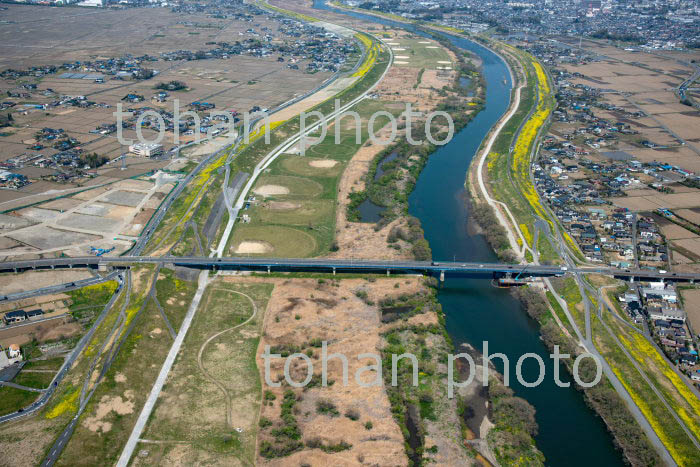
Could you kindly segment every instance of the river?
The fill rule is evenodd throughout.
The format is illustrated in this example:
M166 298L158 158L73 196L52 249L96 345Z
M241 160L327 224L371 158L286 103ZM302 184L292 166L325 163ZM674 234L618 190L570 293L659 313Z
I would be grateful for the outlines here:
M559 388L553 381L553 364L548 351L540 337L537 323L528 316L508 291L492 287L486 279L448 278L438 292L438 298L446 315L447 329L457 349L465 342L481 350L483 341L489 341L489 353L502 352L509 357L511 386L517 395L526 399L535 407L539 433L535 438L538 448L545 454L547 466L624 466L621 452L614 447L612 438L601 419L586 405L582 394L572 388ZM434 260L459 260L483 262L496 262L497 258L482 236L467 227L470 221L468 195L464 183L470 163L489 130L507 110L512 84L506 65L500 57L481 45L457 36L443 33L455 46L476 53L483 62L482 70L486 84L486 107L447 144L431 155L409 199L409 213L420 220L432 249ZM539 354L546 362L546 378L537 388L524 388L515 379L515 365L519 357L528 352ZM341 10L326 5L324 0L314 0L314 8L331 10L368 21L405 29L423 36L427 36L411 25L360 13ZM522 367L525 381L534 381L537 376L537 364L531 359ZM563 367L559 370L563 381L571 381ZM501 359L494 359L497 369L503 373Z

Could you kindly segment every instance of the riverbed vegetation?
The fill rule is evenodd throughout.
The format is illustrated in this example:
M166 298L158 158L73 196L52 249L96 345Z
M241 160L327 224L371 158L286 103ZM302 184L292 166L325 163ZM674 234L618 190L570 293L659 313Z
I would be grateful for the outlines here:
M375 226L377 231L400 217L411 218L408 214L408 199L415 186L416 182L428 159L439 146L429 142L425 124L423 120L412 122L411 134L414 139L424 141L419 145L411 144L403 137L397 142L388 146L374 157L365 178L365 186L363 190L355 191L349 195L350 201L347 207L347 218L352 221L363 221L359 207L368 200L376 206L384 208ZM483 85L479 85L478 72L469 58L457 50L447 41L439 40L441 44L452 51L457 58L455 66L457 72L452 84L440 90L441 101L435 105L435 110L448 113L454 123L454 131L458 133L483 107ZM427 260L431 255L429 245L424 240L418 219L409 219L409 229L395 228L386 240L393 244L398 239L404 240L412 244L413 255L416 259ZM434 123L429 130L435 140L443 140L447 133L447 128ZM460 84L460 78L470 78L472 85L465 87ZM480 91L480 95L473 97L467 97L476 88ZM450 57L443 50L444 58Z

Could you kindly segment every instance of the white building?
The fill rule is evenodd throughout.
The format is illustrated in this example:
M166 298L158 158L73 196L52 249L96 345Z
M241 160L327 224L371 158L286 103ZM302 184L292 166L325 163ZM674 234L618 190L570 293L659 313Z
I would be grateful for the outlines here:
M648 288L642 288L641 290L643 297L648 298L656 298L674 303L677 301L677 295L674 289L660 289L652 287Z
M1 370L22 360L20 349L16 344L11 344L7 352L0 347L0 370Z
M649 315L652 320L664 320L668 321L672 320L676 320L685 322L687 317L686 311L678 309L672 309L656 308L649 310Z
M151 143L135 143L129 147L129 151L133 154L144 157L152 157L163 153L163 147L161 144Z

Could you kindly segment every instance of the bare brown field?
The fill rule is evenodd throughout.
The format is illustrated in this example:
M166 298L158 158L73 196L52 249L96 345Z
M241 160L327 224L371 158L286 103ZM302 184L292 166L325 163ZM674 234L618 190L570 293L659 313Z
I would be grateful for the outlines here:
M77 139L85 153L95 153L113 160L127 149L117 141L115 134L105 135L89 133L100 125L115 123L113 113L123 97L129 93L144 95L145 101L125 104L125 108L158 108L172 111L174 98L180 100L183 111L190 102L203 101L213 103L217 110L247 111L254 106L271 108L313 89L330 76L327 71L310 74L303 71L308 61L302 58L298 63L299 70L288 69L287 62L278 62L277 56L258 57L239 55L225 59L156 61L144 63L159 73L151 80L113 80L106 74L104 83L96 83L92 80L60 78L61 72L38 78L23 78L17 81L0 79L0 90L16 90L21 83L34 82L38 90L28 90L30 98L7 98L18 105L12 109L16 125L0 132L0 162L22 154L49 157L59 151L49 146L39 150L29 149L34 142L37 130L47 127L64 129L68 135ZM7 21L0 33L0 69L23 69L32 66L117 57L127 54L159 57L160 53L181 50L208 50L217 42L233 43L251 37L248 28L278 30L279 22L257 15L254 22L214 18L206 14L179 14L164 8L146 8L117 10L95 9L53 9L23 5L9 5L2 18ZM130 157L125 172L114 166L104 166L96 170L98 177L69 183L42 182L41 177L55 174L55 170L28 166L15 171L30 178L33 183L16 191L4 190L0 194L0 211L46 200L76 188L76 184L97 185L136 176L164 167L169 162L144 160ZM49 104L66 95L83 96L105 107L82 108L61 106L44 109L22 107L22 103ZM184 81L188 89L172 92L167 102L159 103L153 100L155 84L172 80ZM166 151L174 147L173 134L166 134L163 144ZM136 140L135 131L126 129L123 136L127 140ZM146 139L155 139L156 133L146 128L143 133ZM42 94L47 89L53 90L53 97ZM180 141L188 142L193 136L183 136Z
M681 209L676 211L675 214L682 217L695 224L700 225L700 209L696 208L692 209Z
M681 295L683 299L684 307L691 325L694 330L700 329L700 289L693 288L695 289L686 289L681 291Z
M632 196L609 198L613 203L618 206L624 207L636 212L645 211L651 211L660 208L674 209L685 208L692 208L700 205L700 194L695 192L664 194L658 192L653 195L643 196Z
M163 198L163 193L171 190L173 186L168 179L158 175L156 178L123 180L101 187L85 190L72 196L14 211L13 216L23 222L14 227L0 230L0 239L8 240L0 244L0 257L27 258L31 255L57 255L61 253L71 256L92 255L91 247L102 248L116 248L109 254L119 254L130 247L134 238L138 236Z
M89 278L91 275L87 270L53 270L51 271L26 271L20 275L14 274L4 274L0 275L0 289L6 294L13 293L45 287Z
M657 219L659 224L662 232L665 237L670 240L675 240L691 238L697 238L698 236L692 232L678 225L664 219Z
M700 172L699 147L695 141L700 123L700 112L680 103L672 90L690 76L693 71L677 61L679 54L665 51L656 51L652 53L627 51L594 41L583 41L584 48L607 57L600 61L581 65L563 65L568 71L582 73L585 77L572 80L572 82L600 88L612 89L620 94L605 93L605 100L630 112L641 110L647 113L648 117L621 119L639 132L639 139L647 139L667 148L650 149L623 142L619 142L619 149L629 152L638 160L645 162L657 161L670 163L695 173ZM595 112L600 115L620 119L621 115L616 112ZM639 199L623 205L637 209L642 208ZM663 202L679 203L684 207L688 204L686 198L681 201L671 199ZM673 134L687 141L684 147ZM680 54L686 61L692 54ZM693 203L700 206L700 197Z

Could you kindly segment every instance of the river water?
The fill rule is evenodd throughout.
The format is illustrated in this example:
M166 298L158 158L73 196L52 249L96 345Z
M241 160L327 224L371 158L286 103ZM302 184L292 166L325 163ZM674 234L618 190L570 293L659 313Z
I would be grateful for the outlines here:
M510 385L518 396L525 398L535 407L539 432L536 438L537 447L545 454L547 466L624 466L621 452L616 450L603 422L584 402L583 395L572 388L560 388L554 384L552 359L540 337L537 323L528 316L508 291L492 287L487 279L452 278L448 276L439 291L438 298L446 315L447 329L458 349L465 342L481 350L483 341L488 341L489 353L501 352L508 356L510 363ZM468 197L464 184L469 165L489 130L507 110L512 82L506 65L497 55L477 43L449 34L444 34L455 46L476 53L483 62L482 70L486 84L486 106L452 141L431 155L409 199L409 213L420 220L432 249L434 260L458 260L494 263L497 259L483 237L469 228L470 217ZM547 363L545 380L537 388L527 388L519 384L515 377L515 366L519 356L529 352L538 354ZM331 10L371 22L397 27L426 36L411 25L356 12L348 12L327 6L324 0L314 0L314 8ZM535 381L539 368L532 358L523 365L523 376L526 381ZM559 370L562 381L571 381L563 367ZM504 369L500 359L494 359L495 366L502 373Z

